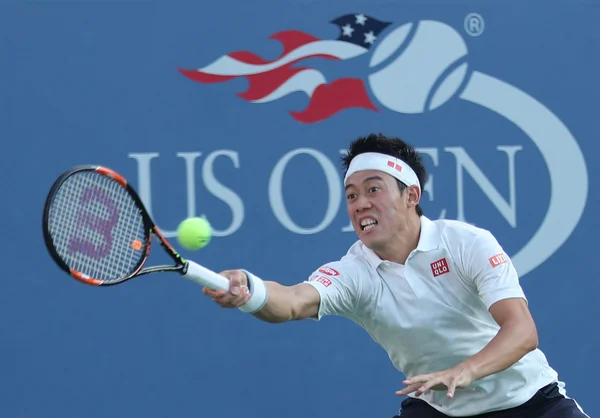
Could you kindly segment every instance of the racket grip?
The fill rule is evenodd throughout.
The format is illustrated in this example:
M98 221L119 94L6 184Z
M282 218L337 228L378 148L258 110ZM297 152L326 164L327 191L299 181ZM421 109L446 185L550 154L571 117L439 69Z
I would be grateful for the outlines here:
M204 286L214 290L221 290L228 291L229 289L230 283L228 279L192 261L187 260L183 275L184 277Z

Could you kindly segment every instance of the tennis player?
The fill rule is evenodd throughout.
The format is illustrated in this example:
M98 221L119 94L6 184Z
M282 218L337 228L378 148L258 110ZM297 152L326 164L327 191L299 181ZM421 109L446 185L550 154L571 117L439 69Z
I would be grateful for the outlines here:
M424 216L419 203L427 175L419 154L402 140L376 134L354 140L344 158L347 210L358 239L340 260L320 266L303 282L289 287L263 279L245 270L232 270L221 272L232 283L228 292L203 289L204 293L225 308L238 308L264 321L275 323L310 318L318 320L327 315L340 315L357 323L386 350L395 367L408 378L395 394L408 397L402 402L398 417L436 418L441 417L490 417L564 418L587 417L575 401L567 397L564 386L538 346L537 330L513 264L492 234L486 230L455 220L431 220Z

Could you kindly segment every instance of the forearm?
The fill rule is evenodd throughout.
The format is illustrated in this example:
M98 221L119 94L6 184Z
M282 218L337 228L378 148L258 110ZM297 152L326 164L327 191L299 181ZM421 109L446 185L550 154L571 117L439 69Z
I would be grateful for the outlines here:
M515 363L528 353L537 348L538 342L537 332L534 326L528 322L520 321L512 321L504 324L494 338L479 352L463 362L460 366L464 367L469 369L476 380L504 370Z
M268 293L268 297L264 306L257 312L253 314L255 317L263 321L271 323L281 323L296 319L293 305L294 293L294 287L288 287L272 281L264 281Z

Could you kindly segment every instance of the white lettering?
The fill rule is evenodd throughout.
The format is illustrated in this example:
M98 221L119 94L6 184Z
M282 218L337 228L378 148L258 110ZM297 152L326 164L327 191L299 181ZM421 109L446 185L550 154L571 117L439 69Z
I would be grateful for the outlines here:
M516 151L522 150L522 146L498 146L497 149L504 152L507 156L508 160L508 170L509 200L507 202L462 147L446 147L444 150L451 153L455 156L457 164L457 219L465 222L464 203L464 192L463 169L467 172L501 214L512 227L516 227L516 194L515 165L514 163Z
M439 154L437 148L416 148L416 151L422 154L429 155L432 159L434 167L437 167L439 162ZM428 179L423 188L423 192L427 193L429 197L429 201L434 201L434 191L433 182L434 176L430 171L428 174ZM437 219L445 219L446 215L446 210L444 207Z
M150 163L152 159L160 155L157 153L131 153L127 156L136 160L138 164L138 192L141 200L149 214L152 218L151 173ZM195 173L195 160L202 154L199 152L189 152L191 153L180 152L175 155L185 160L186 168L186 185L187 207L187 217L191 217L195 216ZM163 235L167 238L172 238L177 235L176 231L169 231L159 226ZM154 220L158 226L159 222L155 219Z
M151 191L150 166L151 160L159 156L159 153L129 153L128 157L136 160L138 168L137 172L138 182L136 190L150 217L152 218Z
M237 231L243 223L244 217L244 206L241 198L230 189L226 187L216 179L213 168L214 162L218 157L223 156L227 157L233 162L233 166L237 169L240 167L239 162L239 156L237 151L222 150L213 152L207 157L202 169L202 174L205 187L215 196L227 204L230 208L232 212L232 223L224 230L218 230L213 227L213 235L218 237L230 235Z
M340 206L341 198L342 194L341 189L341 181L336 169L330 160L323 154L319 151L308 148L300 148L289 152L280 159L274 168L270 178L268 191L270 204L273 211L276 217L285 228L297 234L314 234L322 231L333 221ZM290 160L296 156L303 154L312 156L322 167L328 184L329 196L327 208L324 218L318 225L312 228L303 228L294 223L288 213L283 200L283 174L286 167Z
M196 203L195 166L195 162L198 157L203 154L199 152L184 153L186 152L180 152L175 155L184 159L186 168L186 188L187 210L187 217L192 217L196 216ZM173 234L176 234L176 231L173 231Z

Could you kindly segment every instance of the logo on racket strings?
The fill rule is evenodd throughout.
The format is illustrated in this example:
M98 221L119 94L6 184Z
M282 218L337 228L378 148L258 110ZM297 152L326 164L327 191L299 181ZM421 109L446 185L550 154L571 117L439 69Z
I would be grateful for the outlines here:
M96 187L88 187L82 194L80 201L80 207L78 211L75 231L78 234L71 237L69 244L69 250L70 254L81 253L93 259L100 259L110 254L112 248L113 240L112 230L119 220L119 211L115 203L105 191Z

